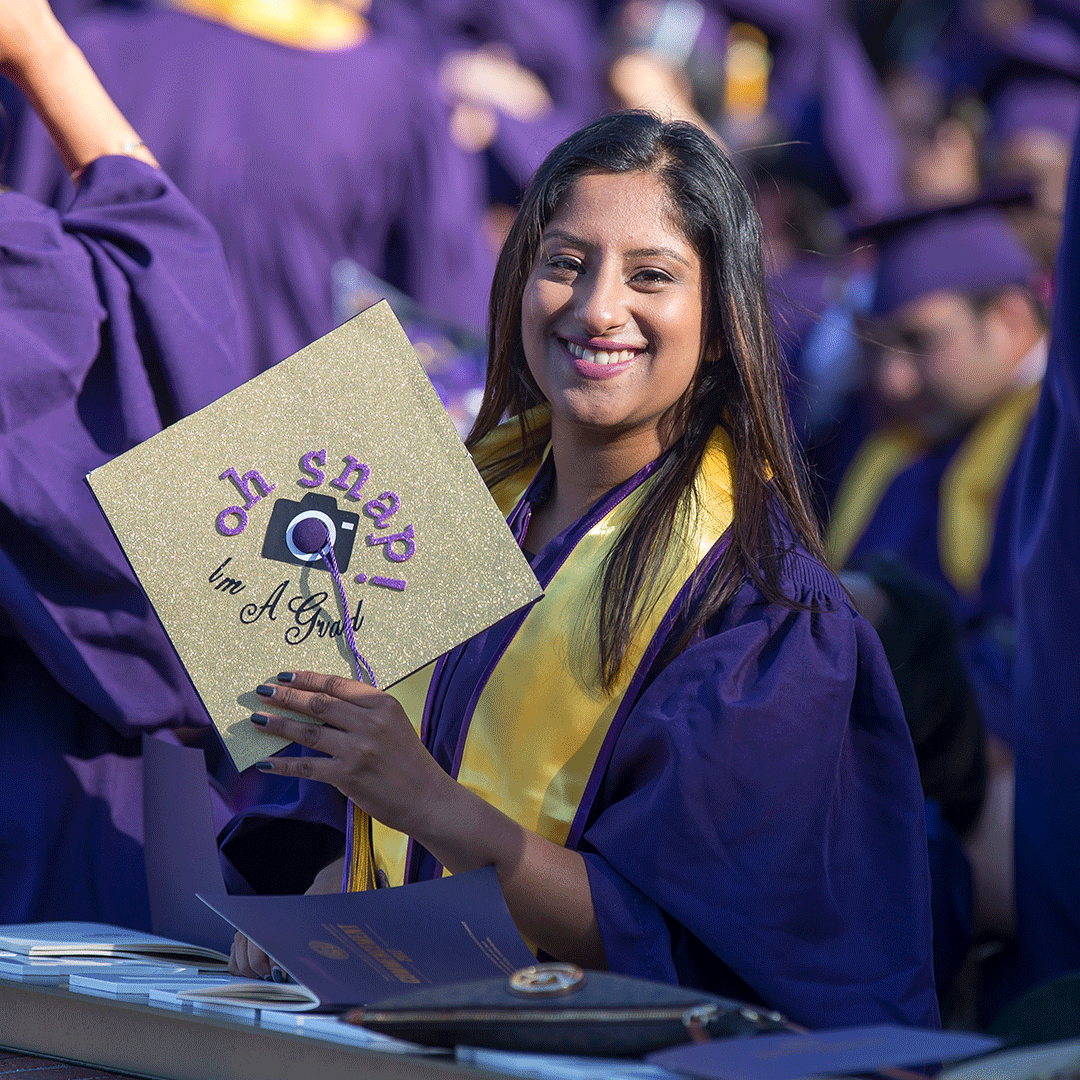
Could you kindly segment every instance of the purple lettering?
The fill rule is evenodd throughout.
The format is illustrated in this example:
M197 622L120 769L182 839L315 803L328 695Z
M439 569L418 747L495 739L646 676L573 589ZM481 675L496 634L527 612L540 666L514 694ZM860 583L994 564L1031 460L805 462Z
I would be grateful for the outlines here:
M250 470L240 477L235 468L229 467L218 477L223 480L227 479L231 481L245 500L244 510L249 511L255 504L274 490L276 485L268 483L257 470ZM252 484L257 485L260 490L259 494L253 493Z
M372 546L379 544L385 545L385 552L388 559L398 563L408 560L416 552L413 527L410 523L403 532L381 536L370 534L367 539L368 544ZM393 545L399 542L405 545L404 550L400 552L394 550Z
M385 491L376 499L372 499L364 505L364 512L375 519L375 527L382 528L387 526L389 518L393 516L401 506L400 498L393 492Z
M219 533L226 536L236 536L243 532L248 523L248 517L246 511L238 506L231 506L222 511L217 517L216 524ZM226 524L226 519L234 515L238 518L238 523L235 527L231 527Z
M316 466L326 466L326 449L306 452L300 463L300 468L310 479L301 479L297 482L302 486L312 488L320 486L325 480L325 474L322 469Z
M370 580L372 585L380 586L398 591L405 591L407 583L403 580L399 579L392 579L380 576L373 576Z
M332 485L342 490L349 489L345 492L349 498L358 499L360 491L366 483L370 475L370 469L368 465L360 462L350 454L343 459L346 463L346 467L339 477L331 481ZM358 479L349 488L349 478L354 472L358 473Z

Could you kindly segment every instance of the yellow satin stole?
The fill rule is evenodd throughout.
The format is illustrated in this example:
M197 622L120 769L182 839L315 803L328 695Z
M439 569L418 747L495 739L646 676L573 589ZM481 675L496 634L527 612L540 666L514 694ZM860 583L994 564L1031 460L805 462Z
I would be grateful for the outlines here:
M173 7L208 20L223 24L243 33L289 47L314 51L332 51L345 49L363 42L369 36L369 24L362 14L353 7L330 0L289 0L285 3L265 0L170 0Z
M838 490L826 533L825 546L830 564L837 569L843 568L874 515L885 493L895 479L921 456L926 445L915 429L902 425L892 425L875 431L865 439L845 473Z
M1039 398L1039 385L1005 395L976 422L955 452L943 475L938 494L938 558L945 578L962 594L975 595L990 559L1001 492ZM893 481L926 452L926 444L912 428L897 425L880 430L866 439L843 478L826 535L826 548L832 567L843 568Z
M951 460L941 481L939 509L939 556L943 573L960 593L970 595L977 593L992 552L998 507L1002 490L1038 401L1041 386L1037 384L1004 397L980 419Z
M647 478L583 536L547 585L544 598L531 608L482 690L468 727L457 780L526 828L561 846L565 843L609 727L649 645L687 580L729 527L733 512L733 447L726 433L718 429L710 440L699 474L694 499L688 499L677 521L667 563L641 625L628 650L615 688L609 694L598 689L595 650L595 614L584 605L598 570L622 528L652 486ZM373 828L375 863L393 885L404 883L408 837L375 822ZM392 688L419 731L432 669L428 668ZM504 513L512 511L537 470L533 468L492 492ZM506 441L508 424L492 435Z

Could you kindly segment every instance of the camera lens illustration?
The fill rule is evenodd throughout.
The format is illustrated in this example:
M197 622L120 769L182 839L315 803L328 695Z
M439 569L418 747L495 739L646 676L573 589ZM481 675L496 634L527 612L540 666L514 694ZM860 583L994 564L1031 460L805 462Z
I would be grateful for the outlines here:
M296 543L295 532L302 521L313 519L322 523L326 528L340 571L344 573L349 563L360 519L358 514L341 510L333 497L317 493L308 493L301 501L279 499L275 504L268 524L262 550L262 557L326 572L326 565L320 554L305 551Z
M322 557L319 552L307 553L296 546L294 539L294 534L297 527L302 522L309 519L319 520L326 527L331 545L335 544L336 536L336 528L332 520L326 515L319 511L312 510L303 512L295 516L286 528L285 537L286 546L292 555L301 561L308 562L318 562Z

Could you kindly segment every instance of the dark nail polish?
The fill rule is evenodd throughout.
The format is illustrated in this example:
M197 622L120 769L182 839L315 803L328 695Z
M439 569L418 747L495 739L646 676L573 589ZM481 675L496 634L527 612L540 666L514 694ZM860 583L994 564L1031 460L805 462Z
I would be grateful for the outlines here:
M291 683L295 677L295 673L288 671L280 672L276 677L279 683Z
M272 763L265 761L259 761L254 764L256 769L261 772L273 772L274 768Z
M256 687L256 693L261 696L269 698L273 696L275 692L275 688L265 684L262 684Z
M267 725L269 717L265 715L256 713L250 716L250 721L257 726L263 727Z
M271 970L271 977L273 982L278 983L284 983L287 981L287 977L283 969L275 965Z

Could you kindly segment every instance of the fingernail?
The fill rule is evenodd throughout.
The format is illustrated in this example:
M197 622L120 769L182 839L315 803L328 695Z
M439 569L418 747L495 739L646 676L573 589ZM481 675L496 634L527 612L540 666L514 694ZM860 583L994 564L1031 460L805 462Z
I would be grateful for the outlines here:
M265 772L274 772L274 767L272 763L267 761L259 761L255 763L255 767L258 771Z
M262 684L256 687L256 693L264 697L268 698L273 696L275 692L275 688L266 684Z
M287 977L284 971L276 965L272 967L271 972L272 980L276 983L284 983L287 981Z
M291 683L295 677L295 673L288 671L280 672L276 677L278 682L283 683Z
M269 717L263 714L256 713L250 716L250 721L257 726L263 727L267 725Z

